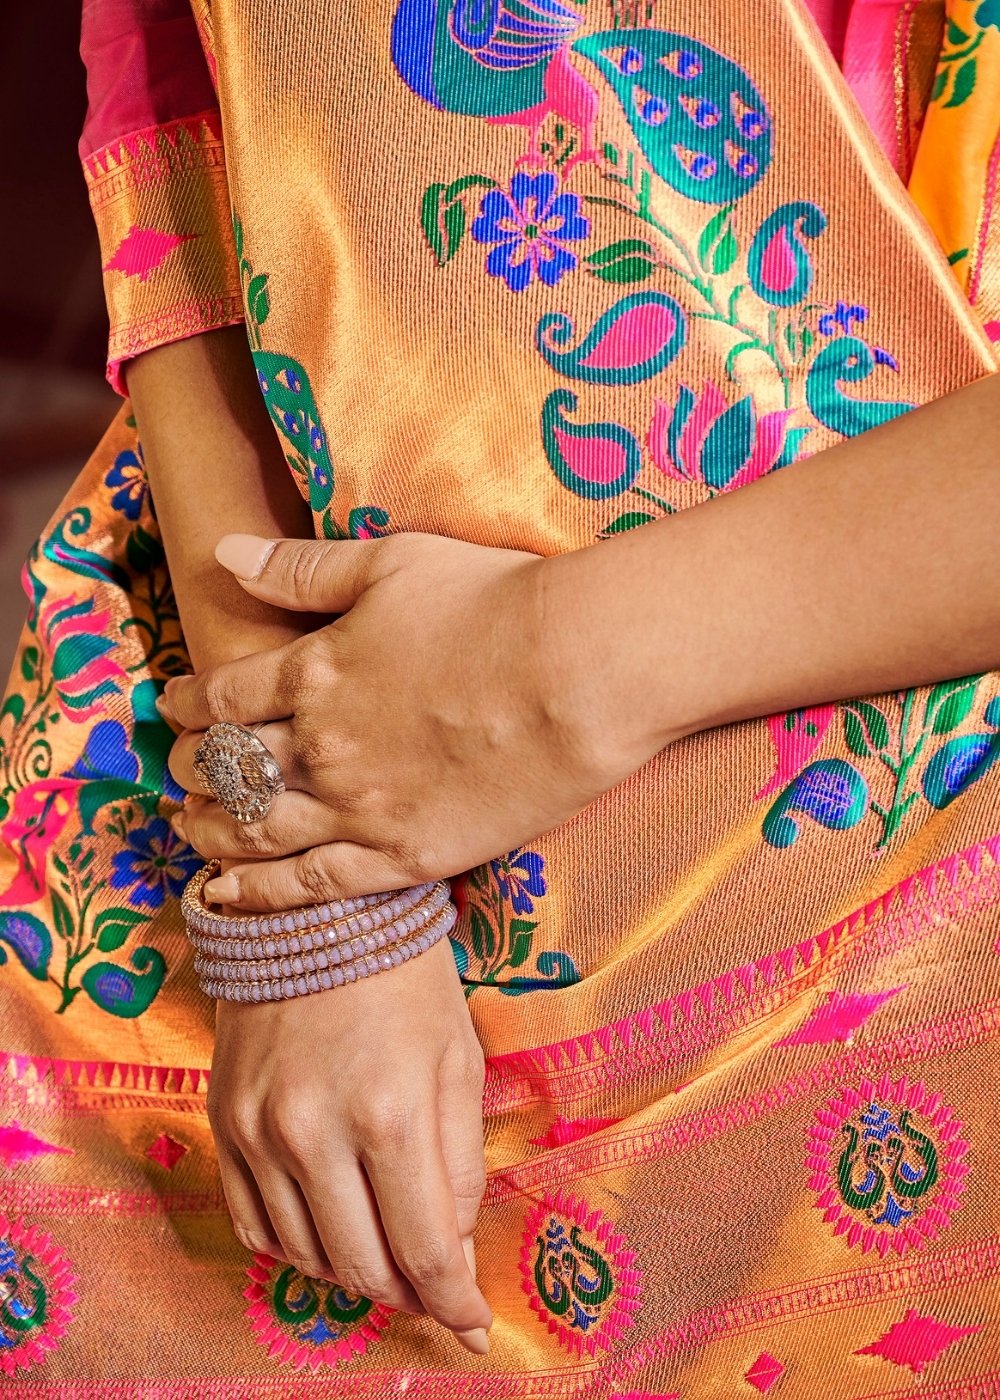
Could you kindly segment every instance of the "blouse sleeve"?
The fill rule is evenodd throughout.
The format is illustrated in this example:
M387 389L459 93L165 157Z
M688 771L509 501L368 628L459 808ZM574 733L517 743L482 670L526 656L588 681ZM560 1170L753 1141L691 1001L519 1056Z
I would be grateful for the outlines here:
M188 0L83 0L81 52L87 71L88 110L79 149L99 237L110 326L107 377L118 393L126 393L122 366L132 357L160 345L243 320L242 296L232 232L220 118L210 69L211 51L202 45L207 23L197 21Z

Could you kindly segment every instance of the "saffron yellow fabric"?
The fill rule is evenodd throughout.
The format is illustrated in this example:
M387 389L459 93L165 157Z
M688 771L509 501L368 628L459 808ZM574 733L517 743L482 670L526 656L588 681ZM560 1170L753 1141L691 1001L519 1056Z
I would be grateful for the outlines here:
M0 931L4 1071L0 1080L0 1364L11 1396L584 1397L623 1400L995 1395L1000 1387L996 1051L1000 898L1000 678L995 674L728 726L678 743L566 826L457 880L456 956L489 1065L485 1099L489 1184L477 1236L478 1274L496 1317L489 1357L476 1360L430 1323L388 1312L240 1249L226 1217L204 1108L212 1019L191 972L176 897L197 861L166 824L179 795L163 767L170 739L152 704L165 679L187 664L134 431L125 408L43 536L25 572L31 609L3 712ZM992 371L995 352L948 261L951 232L988 226L984 96L929 113L915 155L913 202L805 8L792 0L590 8L539 0L462 8L213 0L211 23L239 272L261 389L321 536L420 530L547 553L575 548L734 488ZM980 212L956 214L959 158L934 164L931 143L946 122L950 152L974 151ZM985 67L996 31L989 2L975 9ZM984 236L980 288L997 274ZM838 563L816 557L817 591Z

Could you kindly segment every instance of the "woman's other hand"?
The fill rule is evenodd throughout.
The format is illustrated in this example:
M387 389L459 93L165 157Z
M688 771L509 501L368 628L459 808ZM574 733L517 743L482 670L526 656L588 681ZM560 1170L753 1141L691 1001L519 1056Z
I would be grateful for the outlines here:
M272 542L245 536L225 537L217 555L255 597L279 606L341 615L338 620L286 646L168 683L164 712L187 730L172 753L171 772L188 791L201 791L192 763L201 732L214 722L265 723L258 735L280 764L289 790L275 799L266 819L243 826L212 801L191 803L178 818L178 830L201 854L238 863L206 888L206 898L252 910L273 910L414 884L454 874L530 840L570 817L642 763L660 744L636 748L627 715L613 711L599 658L590 656L580 628L567 632L559 605L551 607L545 582L554 560L413 533L374 541Z
M248 1248L284 1259L308 1276L332 1279L349 1291L406 1311L427 1312L475 1352L485 1352L492 1312L474 1281L473 1230L484 1185L482 1112L483 1056L470 1019L447 939L392 972L299 1000L252 1006L219 1003L208 1108L228 1203L239 1238Z

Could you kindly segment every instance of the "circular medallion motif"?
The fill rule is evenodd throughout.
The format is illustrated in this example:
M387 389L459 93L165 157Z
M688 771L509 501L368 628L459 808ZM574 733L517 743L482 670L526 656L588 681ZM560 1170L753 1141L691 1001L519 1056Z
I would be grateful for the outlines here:
M331 1282L306 1277L293 1267L263 1254L257 1254L247 1272L250 1282L243 1295L250 1301L247 1311L256 1339L272 1358L295 1367L315 1370L364 1353L391 1319L391 1309L348 1292Z
M892 1249L901 1255L909 1248L919 1248L947 1227L964 1191L968 1145L953 1111L921 1083L913 1083L902 1077L893 1083L886 1074L877 1084L865 1078L856 1089L846 1088L819 1111L810 1130L806 1165L813 1170L809 1185L819 1193L816 1202L836 1234L864 1252L875 1249L882 1258Z
M606 1349L631 1325L639 1303L642 1280L634 1252L628 1249L626 1239L600 1211L588 1207L584 1201L559 1193L545 1196L525 1219L521 1256L522 1287L538 1317L570 1352L593 1355Z
M9 1375L44 1361L46 1353L54 1349L69 1323L76 1296L72 1291L74 1279L69 1263L50 1238L35 1226L13 1221L0 1214L0 1370Z

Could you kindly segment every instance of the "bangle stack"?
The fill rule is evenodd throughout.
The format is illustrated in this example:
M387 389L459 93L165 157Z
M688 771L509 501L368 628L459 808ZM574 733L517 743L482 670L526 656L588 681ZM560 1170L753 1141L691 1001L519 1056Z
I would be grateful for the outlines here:
M214 912L203 902L203 885L219 873L219 862L211 862L189 881L182 899L182 913L196 954L195 969L204 992L215 999L244 1002L280 1000L329 989L388 970L429 949L453 929L457 916L446 883L428 884L389 894L372 895L266 915L228 916Z

